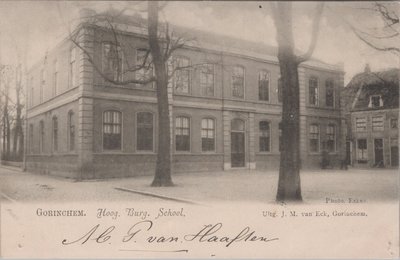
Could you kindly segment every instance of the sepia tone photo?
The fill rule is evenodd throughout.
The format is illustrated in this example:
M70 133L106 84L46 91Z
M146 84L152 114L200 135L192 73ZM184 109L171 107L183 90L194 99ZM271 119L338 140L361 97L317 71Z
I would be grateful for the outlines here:
M351 2L165 1L1 1L0 6L0 138L0 257L7 258L230 258L382 258L399 258L399 73L400 37L399 6L397 2Z

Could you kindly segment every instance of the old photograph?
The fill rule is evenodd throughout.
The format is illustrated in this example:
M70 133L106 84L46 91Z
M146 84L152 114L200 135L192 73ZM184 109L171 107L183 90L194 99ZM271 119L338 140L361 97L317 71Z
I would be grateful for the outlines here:
M196 1L0 1L0 44L0 257L9 258L218 258L399 258L399 104L400 10L398 2L323 2Z

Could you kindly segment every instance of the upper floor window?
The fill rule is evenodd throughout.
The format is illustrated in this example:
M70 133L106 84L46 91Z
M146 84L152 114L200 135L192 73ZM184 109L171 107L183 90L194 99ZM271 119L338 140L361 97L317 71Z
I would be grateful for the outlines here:
M44 121L40 121L39 126L39 149L40 153L43 153L44 152L45 138L45 132Z
M331 79L327 79L325 83L326 83L326 106L330 107L334 107L334 81Z
M137 80L142 80L144 81L150 79L153 75L153 71L152 58L149 50L145 49L137 49L136 52L136 67L135 76Z
M202 95L207 96L214 96L214 65L212 64L206 64L200 67L200 86L202 93Z
M206 119L202 119L202 127L201 131L202 149L203 152L211 151L215 151L215 124L214 119L208 118L204 118Z
M153 128L154 130L153 123L154 123L153 118L153 114L149 112L140 112L138 113L137 114L137 139L137 150L140 151L153 151L153 135L154 137Z
M383 105L383 101L380 95L372 95L370 98L369 107L375 108L382 107Z
M363 118L356 118L356 130L357 132L362 131L366 131L367 127L366 125L367 125L366 119L365 117Z
M327 147L327 151L330 152L335 152L336 150L336 132L335 125L328 125L326 129L326 135L327 141L326 143Z
M54 82L52 83L54 84L53 87L53 96L56 96L57 95L58 85L58 63L56 59L54 62L54 74L53 78Z
M374 116L376 117L372 117L372 130L375 131L383 131L384 127L384 120L383 116Z
M74 46L70 51L70 56L69 71L70 75L69 82L70 87L72 87L76 86L76 80L77 82L76 75L76 49Z
M241 66L235 66L234 68L233 66L232 83L232 93L233 97L242 98L244 98L244 68Z
M266 71L260 71L259 74L258 84L259 88L259 100L264 101L269 101L269 73Z
M190 71L189 67L190 65L190 61L188 58L184 57L175 57L175 63L174 61L176 72L175 70L174 79L174 89L176 93L189 93L190 75Z
M52 139L53 137L52 141L52 145L53 151L57 151L58 149L58 121L57 117L53 117L52 122L53 134Z
M281 103L282 103L282 92L283 94L282 90L283 92L282 87L282 79L283 78L279 77L277 85L277 90L278 102Z
M119 150L121 149L122 129L122 113L118 111L110 110L109 111L105 111L103 114L103 149L108 150Z
M391 129L397 129L398 127L398 119L396 118L391 118L390 121L390 125Z
M111 43L103 43L102 46L102 71L104 75L107 79L110 79L116 81L121 81L123 78L123 55L121 47Z
M75 119L74 114L71 110L68 114L68 147L69 151L74 151L75 149Z
M309 104L314 106L318 106L319 102L318 85L318 79L314 77L311 77L309 80Z
M175 122L175 135L176 151L190 151L190 119L187 117L176 117Z
M259 124L259 148L260 152L269 152L270 150L270 123L267 121L260 121Z
M319 136L319 125L313 124L311 126L310 124L309 135L309 142L310 152L319 152L320 143Z

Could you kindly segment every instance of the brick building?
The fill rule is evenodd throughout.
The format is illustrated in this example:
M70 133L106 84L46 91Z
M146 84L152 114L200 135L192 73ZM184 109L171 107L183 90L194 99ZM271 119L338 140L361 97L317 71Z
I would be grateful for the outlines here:
M398 167L399 163L398 142L399 93L399 69L393 69L375 72L372 72L367 64L364 72L360 73L353 77L342 93L347 127L346 144L347 163L357 167Z
M197 38L173 53L173 61L187 67L177 72L169 84L173 159L174 172L201 171L212 171L235 168L258 169L278 169L281 110L281 102L279 78L279 67L275 48L234 38L177 27L175 31ZM154 173L157 144L157 120L156 92L153 84L141 85L130 84L121 86L108 83L100 76L86 55L70 41L66 39L59 44L30 70L30 85L28 93L27 168L36 171L72 177L81 176L85 178L100 177L130 176ZM338 164L341 152L344 147L340 106L340 90L343 85L343 69L312 59L299 67L301 123L301 150L302 168L320 167L322 149L329 150L332 164ZM111 44L113 34L98 25L82 24L76 30L80 44L92 57L95 64L110 76L116 75L113 70L123 70L127 63L137 64L143 61L143 54L148 47L144 26L140 19L125 17L118 21L117 30L120 46L116 47ZM144 76L152 71L123 72L126 79ZM114 48L121 48L123 55L120 60L110 56Z

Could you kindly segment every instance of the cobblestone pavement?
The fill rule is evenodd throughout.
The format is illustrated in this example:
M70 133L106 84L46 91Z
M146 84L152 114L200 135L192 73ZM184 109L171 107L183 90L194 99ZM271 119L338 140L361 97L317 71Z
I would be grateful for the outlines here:
M256 171L240 170L178 174L173 175L174 187L166 187L156 188L148 186L152 180L151 176L75 182L74 180L44 175L39 175L0 167L0 200L31 201L126 201L155 202L164 200L159 197L152 197L141 194L128 192L115 189L116 187L131 190L201 203L212 201L218 201L273 202L275 198L278 179L278 171ZM399 170L377 169L362 170L358 169L350 169L346 171L336 170L304 171L301 173L302 193L305 203L325 203L326 198L337 198L346 199L350 198L361 199L374 202L379 201L391 201L398 200Z

